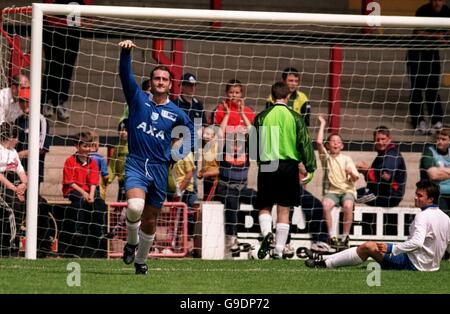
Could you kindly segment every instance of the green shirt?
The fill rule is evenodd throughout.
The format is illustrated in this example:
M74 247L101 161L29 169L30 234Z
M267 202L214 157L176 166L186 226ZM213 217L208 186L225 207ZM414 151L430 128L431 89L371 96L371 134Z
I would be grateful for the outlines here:
M316 161L314 153L313 145L303 119L298 113L290 109L284 104L277 103L262 112L255 118L254 123L257 132L258 140L258 147L259 161L264 162L276 160L295 160L303 163L307 171L310 173L314 172L316 168Z

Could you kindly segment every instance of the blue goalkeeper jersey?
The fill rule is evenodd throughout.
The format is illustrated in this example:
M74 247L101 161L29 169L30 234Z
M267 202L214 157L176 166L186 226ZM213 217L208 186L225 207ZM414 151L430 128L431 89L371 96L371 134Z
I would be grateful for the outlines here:
M193 150L195 138L195 134L193 124L185 112L168 99L166 103L162 105L156 105L148 94L141 90L140 86L136 82L131 67L131 55L130 50L121 49L119 73L124 93L129 109L128 146L130 156L144 159L150 162L168 162L171 158L171 150L172 130L178 126L185 126L184 130L181 128L176 130L175 138L182 132L184 136L184 150L185 154ZM188 130L191 134L186 134Z

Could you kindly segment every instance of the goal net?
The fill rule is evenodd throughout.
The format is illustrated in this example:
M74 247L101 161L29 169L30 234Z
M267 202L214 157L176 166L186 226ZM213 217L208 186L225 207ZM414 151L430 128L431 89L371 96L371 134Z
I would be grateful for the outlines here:
M217 108L227 97L227 85L232 80L240 80L242 96L250 114L265 110L272 83L282 80L283 69L294 68L299 72L299 90L306 99L305 108L310 105L309 128L310 139L315 141L319 125L317 117L322 113L327 119L327 132L339 132L344 140L344 152L355 161L371 162L377 156L373 149L373 131L379 124L390 128L393 141L401 148L408 174L401 208L389 209L356 205L350 237L352 246L366 239L401 241L407 234L407 226L415 212L413 205L414 185L419 177L419 159L426 143L433 142L432 135L419 130L422 115L428 125L447 122L449 53L449 22L431 18L381 17L375 20L361 16L162 9L100 6L40 5L26 8L3 9L1 18L0 79L2 90L13 89L11 79L22 72L31 77L31 105L29 135L30 166L27 170L29 175L28 210L25 216L25 203L15 202L10 211L2 207L0 233L3 256L21 247L19 239L29 232L29 236L38 238L37 249L30 239L29 257L43 249L66 255L68 247L75 247L76 256L120 256L125 237L120 199L122 177L119 169L108 174L114 180L106 185L105 207L88 207L70 211L72 201L63 195L63 169L66 159L75 153L73 138L81 131L94 131L99 137L99 154L116 166L122 160L120 126L126 116L126 104L118 74L120 50L117 43L130 38L137 46L132 52L132 68L137 84L143 83L156 65L167 65L174 76L171 99L178 98L182 90L182 74L191 73L195 82L194 97L204 105L205 124L214 124L220 120ZM171 202L162 212L152 253L164 256L197 255L202 249L208 258L222 258L236 236L241 245L232 257L241 258L258 247L259 226L257 212L252 206L257 179L255 161L250 161L250 168L242 186L229 184L224 187L209 180L213 193L204 193L206 179L195 179L194 208L178 207ZM312 237L311 226L324 224L321 211L320 203L314 202L315 215L304 214L312 208L292 209L291 242L295 249L310 246ZM47 116L49 147L43 166L43 181L38 185L39 111ZM313 181L304 187L320 201L322 197L323 169L317 157L317 168ZM424 70L418 74L426 86L412 86L411 68L420 63L424 68L440 65L439 73ZM32 43L31 24L33 11L39 10L33 29L44 31ZM338 208L334 214L334 225L338 233L342 231ZM82 223L84 235L79 239L76 225ZM427 60L420 51L429 51L435 57ZM2 185L1 195L9 194L8 187ZM362 176L356 185L361 188L365 184ZM321 234L326 238L328 233L319 226ZM412 65L411 56L420 56Z

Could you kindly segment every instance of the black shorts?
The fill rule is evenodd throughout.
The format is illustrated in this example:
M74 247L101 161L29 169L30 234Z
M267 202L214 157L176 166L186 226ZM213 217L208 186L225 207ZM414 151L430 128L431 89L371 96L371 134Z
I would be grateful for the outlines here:
M276 204L287 207L296 206L300 205L300 183L299 176L298 161L292 160L280 160L277 171L271 172L261 172L261 167L259 168L258 175L258 187L256 204L256 208L259 209L271 207Z

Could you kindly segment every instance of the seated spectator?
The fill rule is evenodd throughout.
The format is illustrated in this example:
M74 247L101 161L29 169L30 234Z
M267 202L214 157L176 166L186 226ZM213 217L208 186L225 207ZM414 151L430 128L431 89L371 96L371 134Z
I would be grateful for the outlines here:
M19 141L17 147L17 151L26 172L28 165L29 121L30 103L29 105L30 89L22 89L19 93L18 98L18 102L22 113L15 121L15 125L17 125L19 129ZM48 135L49 127L47 121L44 116L40 113L40 125L39 148L39 183L44 182L44 168L46 155L49 151L50 145L50 136Z
M354 205L357 193L356 192L355 182L359 179L359 174L352 159L341 153L344 146L342 137L338 134L333 134L329 135L325 144L323 142L326 122L322 115L319 115L320 126L317 139L317 145L320 159L324 169L323 190L324 197L322 202L324 211L324 215L329 233L331 246L335 248L349 246L349 235L353 219L353 213ZM340 206L344 214L343 223L343 235L338 239L338 235L333 232L333 225L331 211L336 206Z
M306 126L310 126L310 114L311 108L310 103L307 96L302 92L298 90L300 85L300 74L296 68L289 67L283 70L282 77L282 81L288 86L290 93L289 99L287 105L289 109L293 110L302 115L304 119ZM274 104L274 100L270 94L267 100L266 108Z
M367 162L361 161L356 163L357 170L364 174L367 186L357 190L357 203L364 203L370 206L391 207L398 206L404 196L407 176L405 162L397 146L392 143L391 135L389 129L384 126L380 126L375 129L374 133L375 149L378 154L370 167ZM384 224L385 234L390 233L395 234L396 230L396 221L392 221L397 217L388 216ZM373 215L373 221L369 223L371 235L374 233L375 219L375 215ZM366 233L366 229L366 225L363 225L363 232Z
M420 176L421 180L430 180L438 184L440 189L439 208L444 212L449 215L450 211L450 128L445 127L437 131L436 135L435 144L426 148L422 156L420 163Z
M97 163L89 155L94 140L90 132L81 132L76 138L76 153L65 160L63 175L63 195L71 201L66 211L60 238L61 242L67 241L67 249L66 254L84 257L104 257L106 254L106 242L100 239L104 232L106 221L106 207L104 202L96 192L99 182L100 175Z
M13 123L23 112L18 104L18 98L20 89L25 89L29 90L30 86L30 82L28 76L23 74L19 74L11 78L10 87L4 88L0 90L0 123L7 122Z
M366 162L361 161L356 164L357 170L364 174L367 184L365 188L358 189L358 198L357 202L366 204L370 206L393 207L397 206L402 200L405 192L406 176L407 176L405 162L398 148L392 141L389 129L384 126L380 126L375 129L374 133L375 149L378 154L370 167Z
M104 201L106 198L106 185L108 181L108 177L109 175L108 170L108 166L105 157L98 152L100 143L99 142L99 137L96 132L90 131L93 138L93 142L89 156L96 161L100 175L100 184L97 188L100 196Z
M0 127L0 208L1 212L0 221L0 228L2 231L0 234L0 256L17 255L19 246L19 233L21 225L24 223L25 209L25 192L27 188L27 175L20 161L20 159L15 147L18 141L18 127L7 122L3 122Z
M203 200L210 201L214 195L219 173L219 161L217 160L218 146L218 140L217 142L215 131L213 126L209 126L204 129L202 136L202 148L200 151L200 158L198 164L199 171L197 175L198 179L203 179Z

